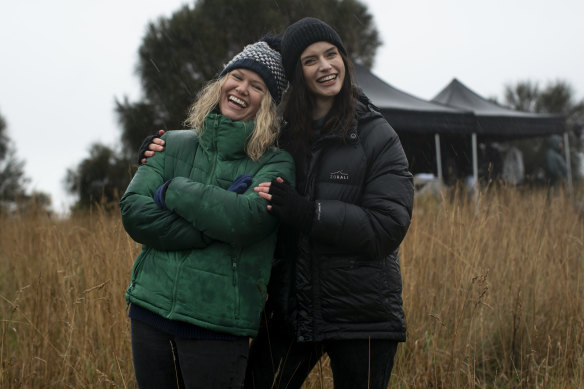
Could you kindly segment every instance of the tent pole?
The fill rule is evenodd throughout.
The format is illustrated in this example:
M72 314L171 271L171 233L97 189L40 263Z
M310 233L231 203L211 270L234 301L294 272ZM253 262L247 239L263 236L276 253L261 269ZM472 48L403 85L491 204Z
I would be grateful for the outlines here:
M473 176L475 185L478 190L478 166L477 145L477 137L476 133L472 133L472 154L473 172Z
M473 131L472 136L472 145L473 173L474 185L473 192L475 200L475 212L478 216L478 197L479 199L478 193L479 189L478 172L478 166L477 143L477 135Z
M564 140L564 149L566 162L567 170L567 174L568 188L570 195L572 192L572 175L570 159L570 149L568 132L564 132L563 136Z
M440 139L440 135L437 133L435 133L435 142L436 156L437 172L437 176L441 185L443 184L443 178L442 163L441 150Z

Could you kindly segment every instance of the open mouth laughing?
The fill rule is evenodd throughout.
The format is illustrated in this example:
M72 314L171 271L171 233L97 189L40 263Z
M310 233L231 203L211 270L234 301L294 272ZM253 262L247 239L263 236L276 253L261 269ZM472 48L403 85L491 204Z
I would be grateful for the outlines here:
M317 80L317 82L321 83L325 83L336 79L337 77L337 75L336 74L332 74L330 75L329 75L322 77Z
M229 101L241 107L242 108L247 108L247 103L244 101L232 95L231 94L228 98Z

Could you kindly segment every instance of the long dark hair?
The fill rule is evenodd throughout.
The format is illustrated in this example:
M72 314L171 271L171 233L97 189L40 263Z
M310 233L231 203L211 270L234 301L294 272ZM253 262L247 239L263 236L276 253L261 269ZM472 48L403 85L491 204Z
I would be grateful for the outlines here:
M315 104L315 97L307 88L299 56L295 69L294 79L290 84L284 100L284 106L283 117L286 124L283 130L280 144L290 151L298 153L306 150L314 136L312 115ZM345 54L339 51L345 67L345 76L341 90L335 97L332 107L325 117L323 126L320 135L338 134L344 139L346 134L351 128L355 116L356 104L358 97L358 89L354 83L354 72L352 63Z

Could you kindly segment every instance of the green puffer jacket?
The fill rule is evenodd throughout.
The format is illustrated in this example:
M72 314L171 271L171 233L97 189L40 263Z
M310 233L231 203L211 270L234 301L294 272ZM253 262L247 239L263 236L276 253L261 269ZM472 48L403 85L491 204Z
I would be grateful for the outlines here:
M267 201L259 197L253 190L254 186L279 176L294 183L294 165L291 156L284 151L269 149L257 163L246 156L244 147L253 129L253 122L234 122L219 114L212 113L207 117L203 134L198 138L192 130L169 131L162 138L166 140L165 151L157 154L139 168L120 202L123 224L132 239L144 245L133 267L131 281L126 293L126 302L136 304L168 319L183 321L216 331L243 336L254 336L258 328L271 268L277 228L277 219L266 210ZM242 195L226 190L237 176L247 173L253 175L253 182ZM161 209L152 198L159 185L172 178L165 197L168 209Z

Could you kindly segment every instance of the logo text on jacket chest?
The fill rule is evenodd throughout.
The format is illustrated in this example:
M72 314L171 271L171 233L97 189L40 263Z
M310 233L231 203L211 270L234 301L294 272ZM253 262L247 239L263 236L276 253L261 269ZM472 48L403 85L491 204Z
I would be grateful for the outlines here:
M342 171L343 170L339 170L335 172L331 172L329 175L329 179L332 181L348 181L350 177L349 178L349 174Z

